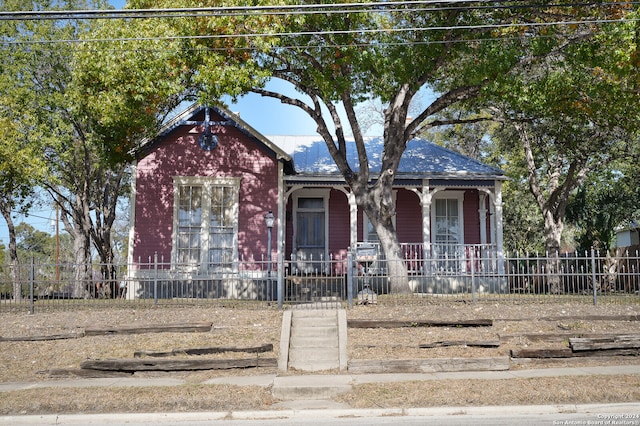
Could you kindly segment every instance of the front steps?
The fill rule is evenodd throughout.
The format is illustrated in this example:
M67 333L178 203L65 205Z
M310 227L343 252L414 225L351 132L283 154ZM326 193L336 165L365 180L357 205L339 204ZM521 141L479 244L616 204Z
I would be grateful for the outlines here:
M343 309L332 310L300 310L284 311L281 339L281 353L278 367L285 372L289 368L304 371L317 371L332 370L347 371L347 357L346 340L347 336L346 313Z

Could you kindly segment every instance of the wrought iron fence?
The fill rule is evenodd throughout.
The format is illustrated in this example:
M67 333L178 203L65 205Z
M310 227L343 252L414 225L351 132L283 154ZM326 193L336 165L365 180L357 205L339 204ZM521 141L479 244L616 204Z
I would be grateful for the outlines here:
M29 263L11 267L5 264L0 271L0 310L23 309L35 310L49 307L104 306L135 304L143 305L210 304L236 305L241 304L258 308L307 304L318 306L352 305L359 303L424 303L435 298L477 302L490 301L548 302L574 300L589 303L640 303L640 253L635 249L611 254L594 251L553 256L525 255L501 256L493 247L480 245L447 247L416 244L403 246L402 265L393 265L375 244L358 245L340 256L301 259L292 254L287 260L269 259L241 259L230 265L178 265L156 258L130 265L85 265Z

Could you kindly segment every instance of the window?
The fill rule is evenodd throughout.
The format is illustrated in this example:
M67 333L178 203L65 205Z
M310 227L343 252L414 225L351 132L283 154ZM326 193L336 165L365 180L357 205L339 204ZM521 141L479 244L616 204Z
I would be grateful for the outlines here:
M442 270L448 270L452 271L457 270L461 267L458 260L463 253L463 230L462 205L464 193L460 191L446 191L439 194L434 200L432 206L432 226L433 232L432 237L434 256L442 261L437 266Z
M458 204L458 200L454 199L435 199L435 228L436 226L435 240L436 244L449 246L459 244L459 226L460 222Z
M239 179L221 178L178 177L174 179L175 205L174 262L181 267L215 270L227 268L231 268L236 258L237 248L237 226L239 183Z

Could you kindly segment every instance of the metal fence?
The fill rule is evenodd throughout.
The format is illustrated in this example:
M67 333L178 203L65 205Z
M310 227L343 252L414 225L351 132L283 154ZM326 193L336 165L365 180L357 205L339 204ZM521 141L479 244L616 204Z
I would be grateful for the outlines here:
M476 302L490 301L539 303L546 302L579 301L586 303L640 303L640 256L637 249L610 254L594 251L553 256L526 255L502 256L490 246L424 247L420 245L404 245L402 265L394 265L382 255L380 248L374 244L361 244L337 257L306 259L292 255L282 263L274 259L242 259L230 265L208 265L204 268L191 265L176 265L157 258L131 265L85 265L30 263L19 265L13 270L6 264L0 271L0 311L21 309L32 312L42 309L85 306L170 305L218 304L223 306L240 305L261 309L306 304L317 306L352 306L359 303L427 303L435 298Z

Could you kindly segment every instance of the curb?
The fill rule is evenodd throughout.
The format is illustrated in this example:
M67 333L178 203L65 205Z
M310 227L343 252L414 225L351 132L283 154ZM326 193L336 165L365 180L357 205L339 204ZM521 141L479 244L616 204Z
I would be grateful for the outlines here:
M615 404L558 405L509 406L475 407L443 407L421 408L351 409L248 411L177 413L150 413L80 414L9 416L0 417L0 424L13 425L44 425L48 424L63 425L84 425L94 423L106 424L111 423L153 422L157 424L168 424L225 420L268 420L321 418L330 419L350 417L385 417L389 416L400 417L408 416L415 417L490 415L565 414L603 414L620 415L640 412L640 403L621 403Z

